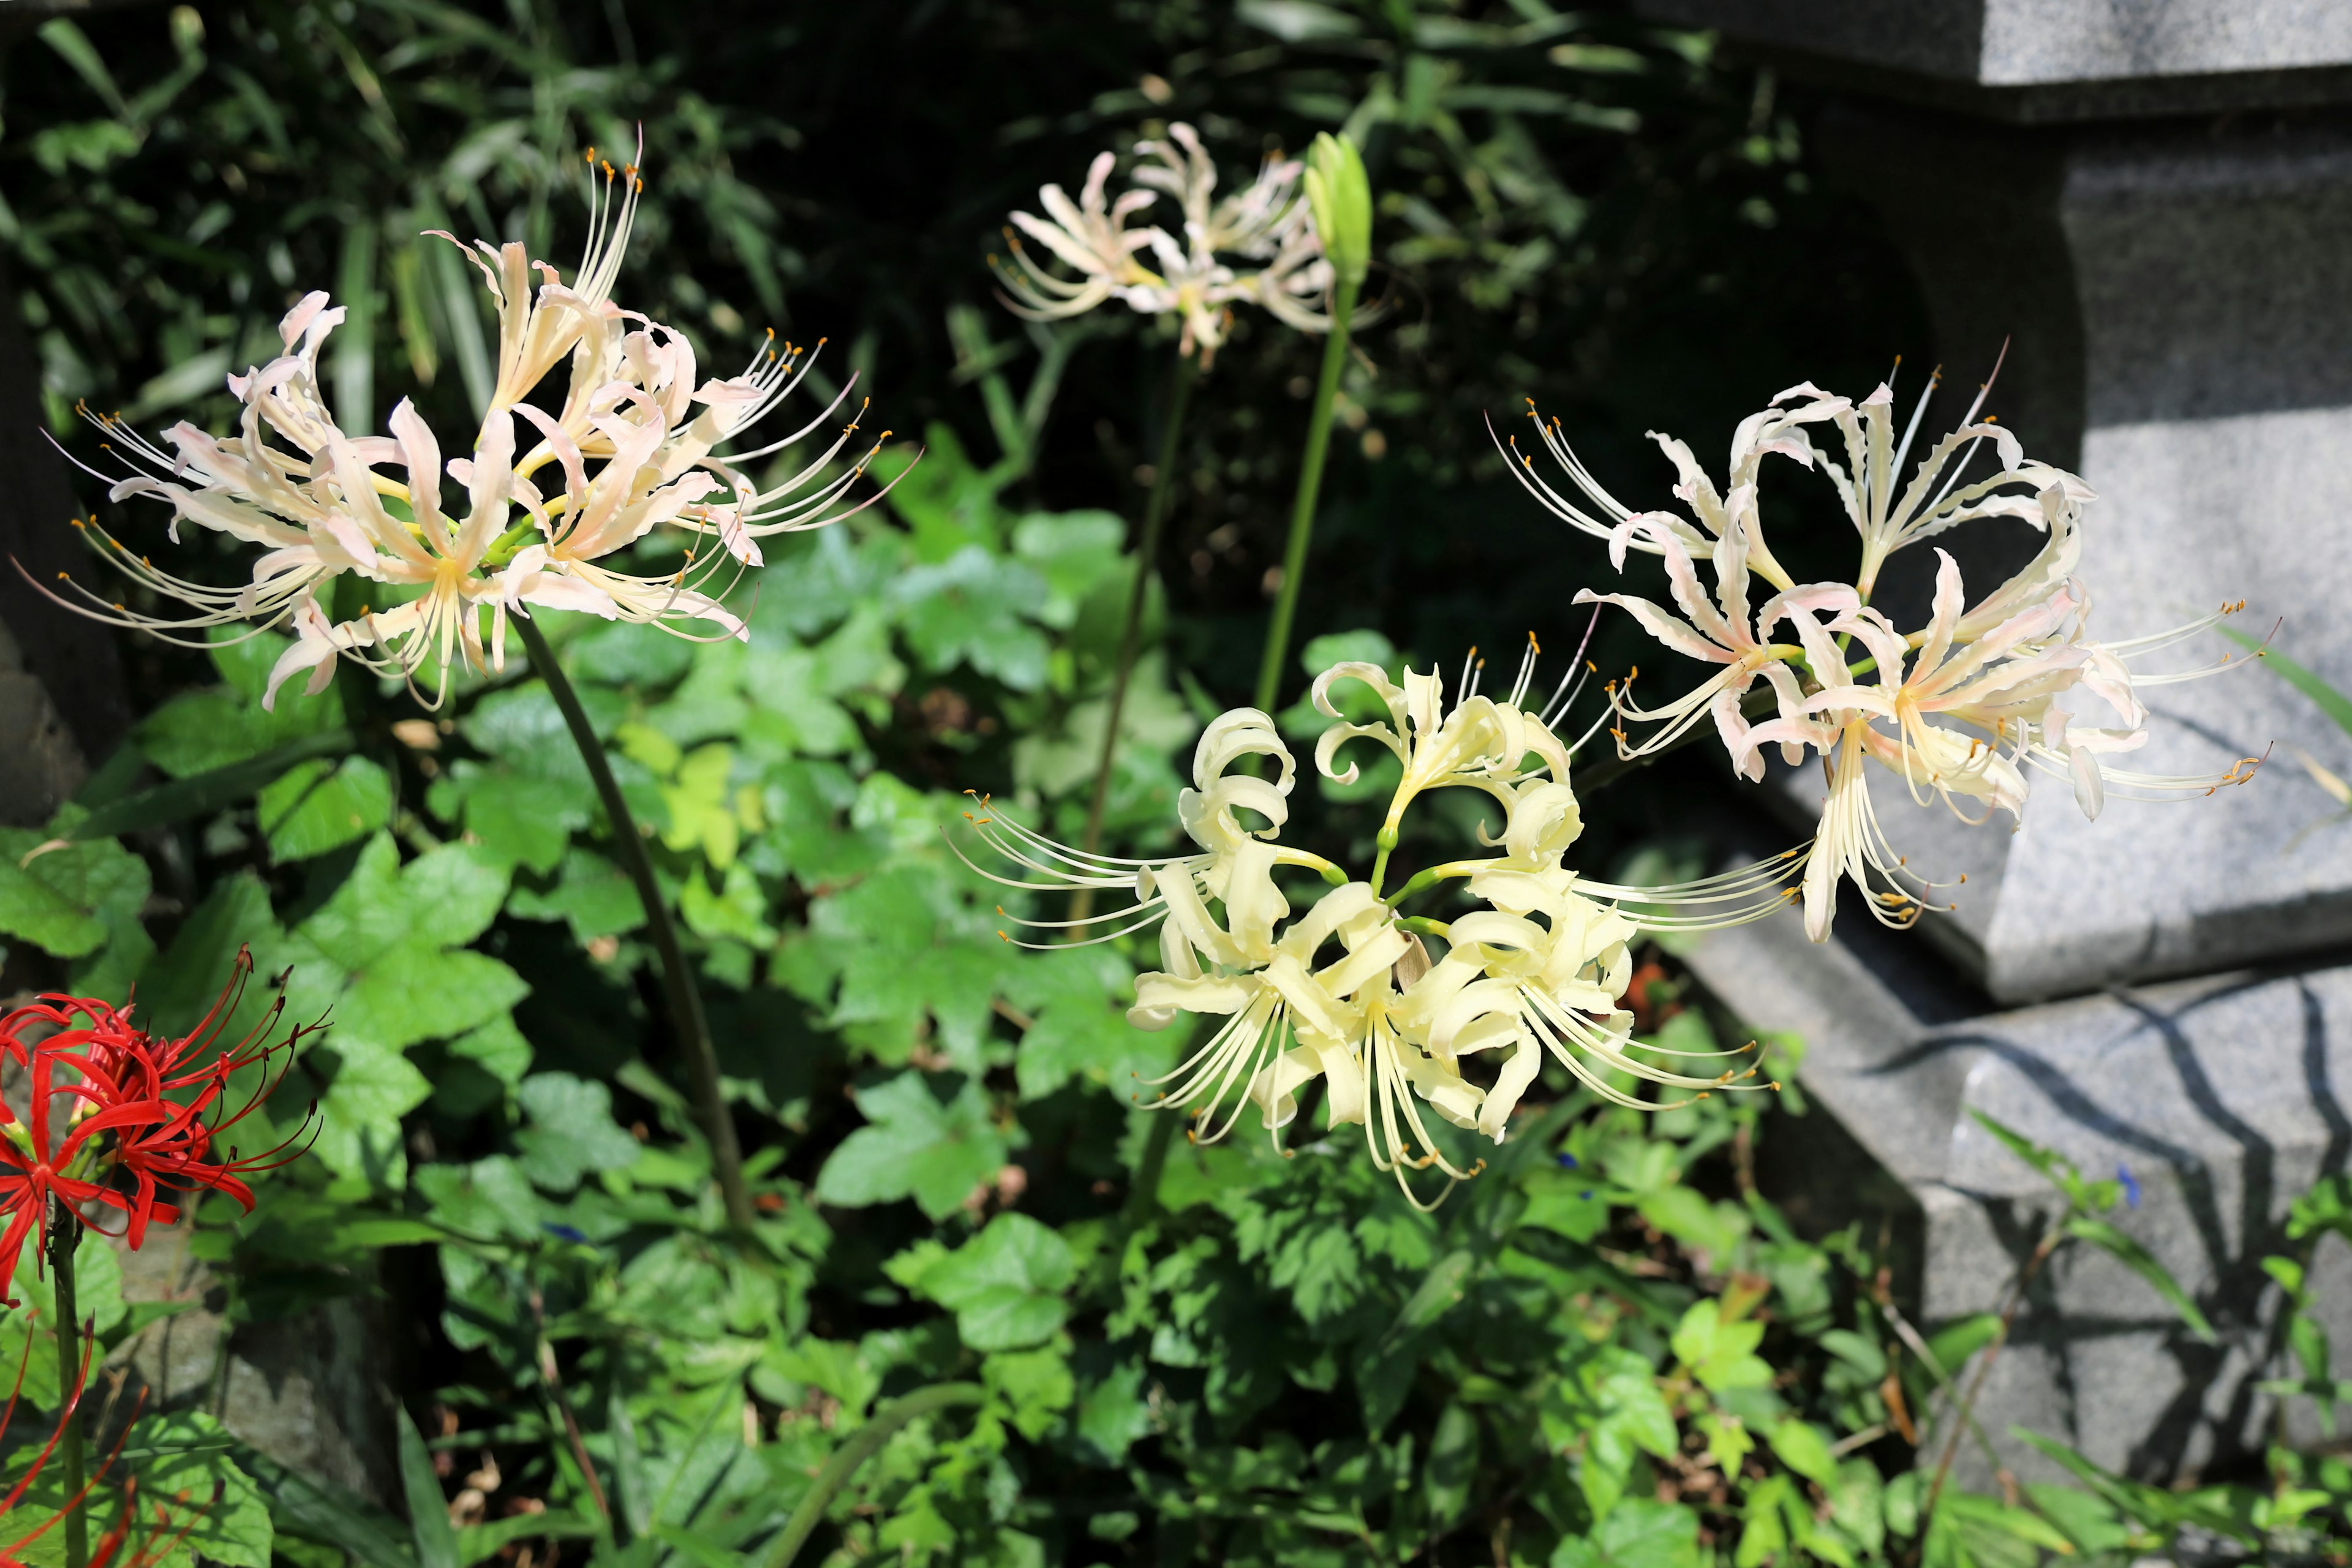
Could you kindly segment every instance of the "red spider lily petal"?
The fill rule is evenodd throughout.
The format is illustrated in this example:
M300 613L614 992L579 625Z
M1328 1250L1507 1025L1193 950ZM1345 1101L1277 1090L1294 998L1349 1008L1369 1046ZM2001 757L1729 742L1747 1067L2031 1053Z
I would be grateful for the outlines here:
M22 1127L22 1134L0 1139L0 1210L10 1216L4 1247L19 1247L53 1198L84 1225L95 1225L92 1205L121 1212L128 1245L139 1247L151 1223L174 1224L184 1210L178 1195L208 1190L221 1192L250 1213L255 1198L242 1176L299 1156L316 1106L291 1137L257 1156L218 1152L220 1135L255 1111L284 1079L302 1038L320 1026L299 1027L277 1038L282 994L242 1039L222 1043L229 1021L237 1012L253 966L249 952L240 951L228 981L205 1018L184 1037L155 1037L132 1026L126 1012L96 999L51 994L0 1017L0 1058L26 1068L31 1090L23 1112L0 1105L0 1128ZM263 1068L260 1085L240 1106L225 1114L222 1103L234 1073L256 1065ZM100 1172L128 1177L131 1190L61 1173L94 1161ZM5 1295L16 1259L13 1249L0 1258L0 1295Z

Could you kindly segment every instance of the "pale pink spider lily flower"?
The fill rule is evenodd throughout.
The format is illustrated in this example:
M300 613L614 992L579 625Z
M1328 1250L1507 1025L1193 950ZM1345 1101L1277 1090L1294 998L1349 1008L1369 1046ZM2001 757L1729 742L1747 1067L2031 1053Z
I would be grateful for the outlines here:
M1106 150L1094 159L1077 202L1074 204L1058 184L1047 184L1038 193L1045 218L1016 209L1010 221L1078 275L1075 279L1060 279L1034 261L1015 238L1011 246L1019 274L1000 274L1016 312L1038 320L1056 320L1081 314L1116 297L1122 289L1148 280L1151 275L1134 258L1150 244L1154 229L1128 229L1128 220L1153 206L1155 198L1149 189L1130 189L1111 202L1105 192L1117 155Z
M1672 493L1690 509L1690 518L1667 510L1635 511L1615 499L1591 474L1568 443L1558 418L1546 421L1530 398L1528 412L1539 441L1566 473L1577 495L1565 494L1536 472L1532 455L1518 452L1515 437L1507 441L1514 475L1538 502L1580 531L1609 542L1612 563L1622 571L1628 550L1663 556L1671 542L1694 560L1712 560L1722 540L1736 530L1742 537L1746 566L1777 589L1790 589L1794 581L1765 547L1758 505L1764 458L1778 454L1811 468L1817 454L1802 426L1844 416L1851 405L1805 384L1777 395L1770 406L1743 420L1733 435L1725 484L1717 486L1685 442L1658 431L1648 433L1677 471Z
M1108 152L1097 156L1076 204L1055 184L1040 189L1044 217L1015 211L1011 223L1073 274L1061 277L1031 255L1010 228L1014 268L999 269L1007 306L1030 320L1073 318L1116 300L1140 314L1176 317L1181 328L1180 348L1207 366L1230 335L1234 305L1254 303L1296 330L1315 334L1329 330L1328 316L1319 308L1334 279L1307 204L1297 189L1305 165L1295 160L1268 158L1249 184L1221 199L1216 196L1217 170L1192 127L1172 124L1167 139L1138 142L1134 187L1112 201L1106 189L1116 158ZM1175 225L1128 226L1150 212L1162 195L1174 200L1181 218Z
M1682 539L1645 520L1636 520L1629 537L1646 534L1656 542L1668 575L1670 592L1681 615L1638 595L1579 591L1575 603L1612 604L1625 610L1664 646L1721 669L1683 696L1654 708L1638 707L1631 699L1633 677L1612 694L1614 711L1622 721L1655 726L1635 742L1620 728L1616 732L1621 758L1649 756L1675 744L1696 725L1711 718L1738 774L1760 781L1766 769L1757 731L1742 711L1741 701L1759 676L1770 686L1782 719L1792 719L1803 711L1801 688L1790 662L1803 654L1801 646L1773 642L1765 631L1790 612L1847 608L1858 603L1854 591L1841 584L1813 584L1784 590L1751 614L1749 605L1748 530L1729 518L1712 555L1717 586L1711 596L1703 587ZM1802 757L1802 741L1794 737L1782 740L1784 759L1793 763Z
M1901 470L1940 376L1933 374L1900 438L1895 433L1892 388L1884 383L1866 399L1832 416L1843 438L1847 463L1842 466L1823 456L1822 463L1860 538L1863 555L1854 583L1866 601L1887 558L1902 548L1977 518L2012 517L2043 527L2051 509L2041 498L2053 485L2076 508L2096 498L2088 486L2074 474L2024 456L2021 441L2007 428L1990 421L1974 422L1991 383L1981 388L1959 426L1938 440L1898 489ZM1983 479L1960 483L1969 456L1982 442L1992 442L1999 468Z
M264 547L242 588L211 588L163 571L94 527L92 542L145 592L191 606L192 616L154 616L76 587L78 612L200 647L191 634L245 620L257 632L289 625L298 637L273 671L264 706L291 676L309 671L308 691L322 690L339 655L411 683L428 662L440 670L427 702L440 703L455 666L501 669L509 617L539 605L647 624L686 637L743 637L743 622L720 604L742 569L761 564L759 537L834 522L880 498L849 499L881 443L844 463L856 418L796 474L765 489L747 477L743 466L787 448L835 416L849 389L799 430L756 450L723 453L800 385L809 355L770 339L738 375L703 380L684 335L615 305L610 298L642 187L635 170L606 167L602 193L591 193L591 237L572 283L514 245L472 250L501 317L498 379L467 454L449 460L411 403L392 411L389 437L353 436L340 428L318 384L319 352L346 314L320 291L305 297L280 322L281 355L226 383L242 405L235 436L216 438L184 422L151 444L113 419L93 416L132 473L111 479L113 499L153 498L172 507L172 538L184 520ZM606 563L661 527L690 535L679 567L647 576ZM327 610L329 588L345 575L383 585L383 597L338 626ZM567 361L569 382L556 413L531 400L544 378ZM464 505L445 511L444 482L464 487ZM518 453L515 420L537 431L536 444Z

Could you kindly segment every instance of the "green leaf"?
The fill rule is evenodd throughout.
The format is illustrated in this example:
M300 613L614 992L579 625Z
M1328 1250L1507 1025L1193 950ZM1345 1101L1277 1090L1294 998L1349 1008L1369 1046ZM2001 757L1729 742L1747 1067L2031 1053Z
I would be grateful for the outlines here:
M506 900L511 868L477 845L448 844L431 850L401 868L401 890L412 910L411 931L449 948L470 942L489 928Z
M1830 1490L1837 1484L1838 1468L1829 1441L1816 1426L1790 1415L1771 1427L1767 1438L1775 1455L1793 1471Z
M1722 1322L1718 1301L1706 1298L1689 1307L1671 1337L1675 1354L1713 1392L1768 1386L1772 1379L1769 1366L1752 1353L1762 1340L1763 1324L1752 1320Z
M338 755L352 749L355 742L350 731L338 728L297 739L246 760L106 802L63 833L69 839L97 838L178 823L210 815L250 798L291 766L314 757Z
M521 1082L517 1097L532 1126L517 1135L520 1167L536 1184L552 1191L570 1192L586 1173L623 1169L635 1163L642 1151L635 1139L613 1121L608 1086L560 1072L536 1074Z
M2032 1142L2023 1135L1979 1110L1970 1109L1970 1116L2021 1159L2047 1178L2056 1182L2060 1157L2053 1152Z
M504 963L471 950L441 951L431 938L412 938L379 953L362 969L337 1016L334 1027L343 1036L358 1035L380 1047L399 1049L425 1039L456 1037L506 1014L528 993L529 986Z
M407 1530L392 1515L365 1500L337 1486L296 1472L240 1442L230 1449L240 1468L255 1478L268 1499L273 1521L278 1531L341 1550L367 1568L418 1568Z
M1629 1499L1610 1510L1586 1537L1570 1536L1557 1546L1549 1561L1552 1568L1699 1568L1704 1560L1698 1544L1698 1516L1688 1508L1648 1499Z
M457 1539L448 1520L447 1506L434 1469L431 1455L412 1419L404 1412L395 1415L395 1431L402 1490L410 1519L414 1548L418 1568L460 1568Z
M109 838L46 848L43 834L26 829L0 829L0 932L20 939L62 958L82 957L109 942L134 936L143 941L137 919L152 887L145 862Z
M929 1217L937 1220L956 1210L977 1185L994 1178L1010 1149L1005 1136L992 1122L985 1100L976 1080L963 1079L951 1100L941 1102L922 1073L909 1071L858 1094L858 1106L870 1124L850 1134L828 1159L819 1173L814 1192L821 1202L854 1208L912 1196Z
M315 1048L320 1057L335 1062L333 1079L320 1103L320 1127L312 1151L336 1174L365 1180L372 1187L398 1190L406 1181L407 1161L400 1118L430 1097L433 1086L398 1049L353 1035L331 1033L325 1045Z
M335 764L320 758L299 763L261 791L257 802L258 824L268 841L273 860L283 862L313 858L356 840L390 821L393 783L382 766L363 757L351 756Z
M2315 703L2326 716L2348 734L2352 734L2352 699L2303 665L2274 650L2263 648L2261 642L2231 627L2219 625L2214 628L2222 636L2250 650L2258 650L2258 658L2263 666Z
M609 859L583 847L574 847L562 855L562 871L554 886L543 891L518 886L508 901L508 911L519 917L534 920L562 920L568 922L575 941L583 946L599 937L623 934L644 926L644 907L629 877Z
M1927 1340L1927 1348L1946 1378L1957 1377L1962 1366L1972 1356L1994 1341L2000 1332L2000 1319L1997 1313L1982 1312L1959 1319L1939 1329Z
M1048 597L1046 580L1028 565L992 555L984 547L971 543L943 563L909 568L892 584L888 595L899 610L902 634L928 670L943 673L963 664L1016 691L1034 691L1045 684L1049 644L1028 618L1043 612Z
M1034 1442L1045 1438L1076 1401L1076 1384L1066 1358L1059 1349L1014 1351L989 1355L982 1366L982 1384L1008 1405L1014 1427Z
M919 1279L919 1291L957 1313L959 1332L968 1345L982 1351L1003 1351L1042 1343L1060 1327L1068 1311L1060 1296L1076 1276L1076 1259L1066 1242L1053 1230L1023 1214L1001 1213L971 1241L929 1267Z
M2066 1232L2110 1254L2136 1272L2161 1295L2197 1337L2210 1343L2219 1342L2214 1329L2187 1292L2156 1258L2142 1246L2112 1225L2093 1215L2077 1214L2067 1218Z
M1121 1463L1131 1446L1150 1432L1153 1423L1150 1407L1143 1396L1144 1370L1140 1363L1129 1362L1113 1367L1101 1380L1089 1385L1079 1398L1075 1424L1076 1435L1098 1463L1114 1466Z

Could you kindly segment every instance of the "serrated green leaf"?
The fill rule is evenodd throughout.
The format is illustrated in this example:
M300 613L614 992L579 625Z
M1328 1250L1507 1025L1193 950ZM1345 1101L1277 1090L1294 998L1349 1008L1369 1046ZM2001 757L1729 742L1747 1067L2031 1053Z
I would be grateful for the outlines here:
M992 1123L978 1083L966 1078L951 1100L942 1103L933 1093L923 1073L909 1071L860 1093L857 1105L870 1124L850 1134L825 1162L814 1187L819 1201L854 1208L911 1196L934 1221L957 1209L975 1187L995 1176L1010 1149L1006 1139Z
M624 1169L637 1160L641 1145L612 1120L611 1091L604 1084L558 1072L537 1074L522 1081L516 1095L531 1125L517 1136L520 1168L536 1184L552 1191L570 1192L586 1173Z

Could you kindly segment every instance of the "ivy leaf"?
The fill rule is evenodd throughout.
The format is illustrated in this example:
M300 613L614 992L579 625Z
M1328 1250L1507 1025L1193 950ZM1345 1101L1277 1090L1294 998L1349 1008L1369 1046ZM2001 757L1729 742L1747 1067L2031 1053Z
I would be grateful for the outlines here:
M383 767L366 758L352 756L335 763L321 758L300 763L263 789L257 799L257 816L273 859L280 863L313 858L344 846L384 826L391 819L392 782Z
M1069 1309L1059 1297L1076 1277L1076 1258L1067 1243L1055 1231L1024 1214L1006 1213L998 1215L979 1236L925 1269L917 1289L957 1314L959 1333L969 1347L983 1351L1005 1351L1042 1343L1061 1327Z
M187 1533L170 1552L144 1559L157 1568L188 1568L197 1558L229 1568L270 1568L274 1530L268 1502L254 1481L231 1458L232 1434L214 1416L202 1411L184 1410L146 1415L132 1426L127 1446L153 1455L139 1465L142 1499L169 1501L172 1532L187 1524Z
M66 958L82 957L113 939L121 940L140 930L137 917L152 888L145 862L110 839L94 839L34 854L47 839L38 830L0 828L0 931Z
M507 903L509 912L522 919L567 921L574 938L583 947L596 938L635 931L645 923L644 907L629 877L609 859L586 848L574 847L563 855L561 873L554 886L543 891L528 887L517 888Z
M311 1151L337 1175L362 1180L373 1188L397 1191L406 1184L408 1165L400 1119L431 1096L432 1083L397 1049L352 1031L335 1030L304 1061L332 1065L332 1079L319 1105L320 1127Z
M558 1071L531 1076L521 1082L517 1097L532 1125L517 1135L520 1169L539 1186L561 1193L573 1190L586 1173L622 1169L636 1162L641 1150L636 1141L613 1121L609 1087Z
M1044 1440L1076 1400L1076 1383L1066 1356L1058 1349L1047 1348L989 1355L982 1366L983 1384L1008 1405L1013 1426L1032 1441Z
M337 1012L333 1029L341 1037L360 1036L384 1048L398 1050L426 1039L455 1037L503 1016L528 993L529 987L507 964L485 954L467 950L444 951L432 937L406 940L367 961Z
M1126 1362L1115 1366L1103 1377L1090 1385L1079 1398L1075 1423L1077 1437L1098 1462L1114 1467L1122 1463L1129 1447L1151 1431L1152 1415L1142 1393L1145 1369L1139 1363Z
M1016 691L1035 691L1045 684L1049 646L1044 635L1025 618L1042 611L1049 595L1045 578L1026 564L995 556L980 544L968 544L943 563L909 568L889 587L888 597L898 609L902 633L927 669L941 674L963 664Z
M1764 1335L1763 1323L1751 1320L1722 1321L1718 1302L1709 1298L1694 1303L1685 1312L1671 1337L1675 1353L1711 1392L1768 1386L1772 1379L1769 1366L1753 1353Z
M1006 1137L990 1121L987 1103L976 1080L963 1077L950 1100L942 1102L921 1072L909 1071L858 1094L858 1106L870 1123L849 1135L829 1158L818 1175L814 1193L821 1202L846 1207L860 1207L912 1196L928 1216L936 1221L957 1210L975 1187L995 1176L1010 1150Z

